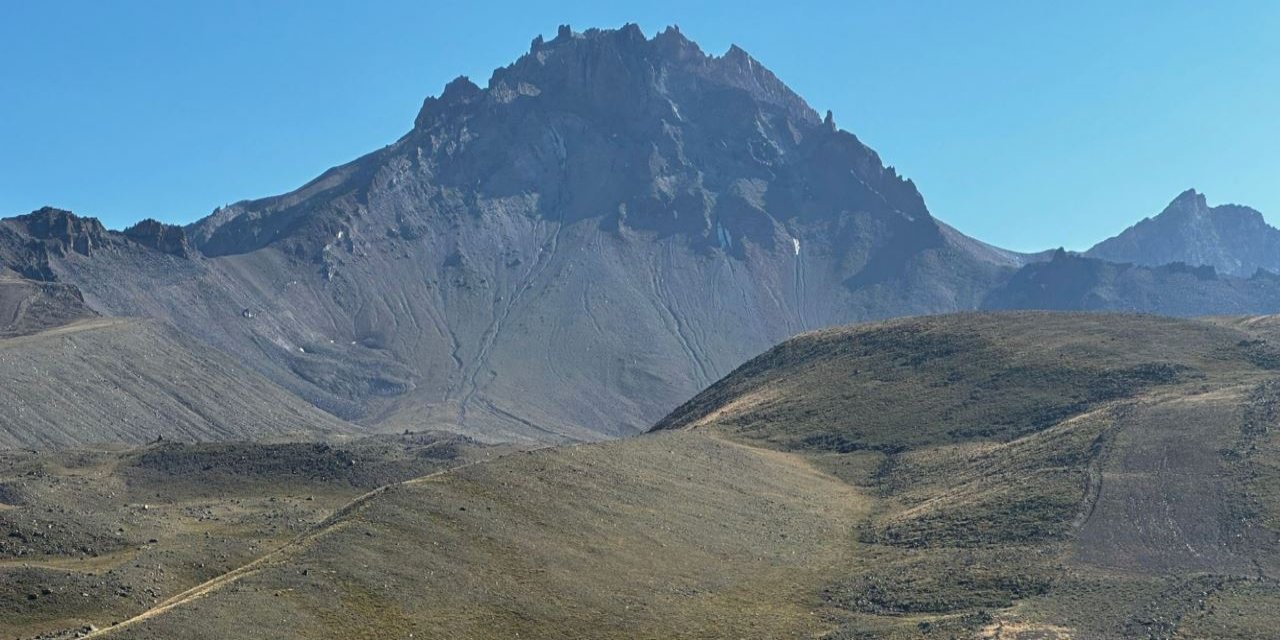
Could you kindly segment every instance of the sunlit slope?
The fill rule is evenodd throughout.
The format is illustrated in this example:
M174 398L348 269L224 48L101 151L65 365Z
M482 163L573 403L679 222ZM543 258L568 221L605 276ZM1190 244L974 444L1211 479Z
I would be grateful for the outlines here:
M870 502L856 490L793 456L733 444L700 434L678 433L607 444L542 450L400 484L352 506L300 542L244 573L104 636L125 638L227 638L337 637L346 638L548 638L791 637L811 635L829 626L810 612L822 604L812 587L834 578L848 557L854 524L867 513Z
M1005 440L1043 429L1104 402L1136 396L1151 390L1207 378L1262 373L1254 361L1258 349L1238 344L1244 337L1238 332L1207 324L1153 316L1022 312L997 314L965 314L897 320L817 331L789 340L742 366L661 421L658 430L712 424L781 449L821 451L894 450L928 445L979 440Z
M1276 350L1267 339L1270 319L1191 321L1128 315L1019 313L911 319L811 333L789 341L747 364L675 412L659 427L702 430L805 455L879 498L873 516L860 524L858 555L881 562L827 586L832 604L852 614L834 637L923 636L921 622L937 632L1008 638L1270 637L1268 617L1259 614L1276 595L1280 529L1280 441L1277 434Z
M100 634L107 637L505 637L990 638L1266 638L1275 624L1267 609L1280 595L1280 465L1278 360L1258 321L1195 321L1119 315L1021 313L920 318L816 332L791 340L745 365L664 421L659 432L625 441L520 454L401 484L359 500L288 547Z
M134 448L84 449L43 452L24 450L0 451L0 537L0 638L53 640L74 637L88 625L105 626L151 608L155 603L242 565L317 525L351 500L373 488L501 453L459 438L429 433L391 436L376 436L335 444L311 443L218 443L180 444L169 441Z

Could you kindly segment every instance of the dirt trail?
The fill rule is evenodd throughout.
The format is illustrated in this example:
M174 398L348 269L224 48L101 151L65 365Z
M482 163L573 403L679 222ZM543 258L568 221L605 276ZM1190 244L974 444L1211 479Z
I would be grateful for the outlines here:
M494 461L513 454L506 454L488 458L476 460L426 475L374 489L355 498L306 532L285 543L250 562L181 592L134 616L108 627L99 628L81 638L103 637L158 616L170 610L203 597L225 586L231 585L252 574L272 561L305 546L309 542L330 531L339 524L341 518L355 511L375 497L397 486L418 484L439 476L475 465ZM548 445L519 452L535 451L550 447Z
M159 616L175 608L190 603L250 576L274 562L303 549L312 541L333 531L344 523L346 517L357 511L376 497L397 487L418 485L471 466L493 462L512 455L523 455L530 452L552 448L554 444L534 448L474 461L415 478L377 488L354 498L308 531L243 565L181 592L138 614L109 627L104 627L87 634L83 638L101 638ZM843 485L839 479L816 467L800 456L774 450L761 448L727 438L720 434L706 432L706 436L718 442L764 455L785 465L800 468L816 476L829 477ZM590 446L586 445L559 445L563 447Z
M100 571L114 567L133 559L137 555L134 550L125 551L89 557L56 558L48 560L34 560L23 558L14 558L0 559L0 569L28 567L84 573Z
M128 324L137 320L132 318L104 317L76 321L65 325L28 335L0 339L0 349L20 345L82 332L109 328Z

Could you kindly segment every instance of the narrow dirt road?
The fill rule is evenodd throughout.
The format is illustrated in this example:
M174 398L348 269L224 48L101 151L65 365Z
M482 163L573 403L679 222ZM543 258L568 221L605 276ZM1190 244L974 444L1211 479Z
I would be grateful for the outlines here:
M342 517L350 514L375 497L396 486L417 484L439 476L475 465L490 462L512 454L507 454L489 458L477 460L415 478L377 488L355 498L337 510L314 527L290 541L241 566L181 592L134 616L110 626L100 628L80 637L85 638L108 637L115 633L164 613L175 608L199 599L224 587L231 585L252 574L272 561L304 547L308 542L328 532ZM523 451L533 451L548 448L549 445Z

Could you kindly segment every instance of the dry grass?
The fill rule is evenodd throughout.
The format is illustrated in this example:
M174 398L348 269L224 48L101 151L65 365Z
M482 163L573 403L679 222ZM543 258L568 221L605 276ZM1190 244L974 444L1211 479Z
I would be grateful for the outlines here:
M807 335L742 368L667 422L697 426L628 440L520 453L398 483L355 500L277 551L249 554L190 591L101 636L126 638L398 638L625 638L820 637L832 640L967 638L1013 639L1266 637L1276 587L1280 510L1280 388L1264 343L1230 325L1123 316L1012 314L910 320ZM154 462L190 476L172 488L183 499L156 511L174 527L201 478L218 475L170 457Z
M218 620L238 620L239 637L322 636L352 638L488 638L497 635L527 638L795 637L817 634L830 627L812 587L835 578L852 560L851 532L872 505L869 498L796 456L725 442L707 434L675 433L601 445L588 445L522 454L393 487L348 512L310 539L230 586L108 637L226 637Z

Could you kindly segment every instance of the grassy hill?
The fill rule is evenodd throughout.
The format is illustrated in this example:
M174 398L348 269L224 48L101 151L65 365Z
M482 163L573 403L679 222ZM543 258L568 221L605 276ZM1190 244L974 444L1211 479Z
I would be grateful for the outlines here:
M135 616L117 621L87 614L74 619L104 627L90 637L151 638L411 637L434 638L868 638L1271 638L1280 589L1280 436L1280 353L1271 346L1277 321L1269 319L1176 320L1141 316L1021 313L918 318L815 332L788 341L747 364L673 413L652 434L628 440L512 454L397 483L356 498L290 540L186 590L171 589Z
M1267 335L1277 323L1270 319L1190 321L1131 315L1016 313L921 318L828 330L800 336L753 360L673 413L657 427L710 431L765 447L798 453L877 497L877 509L858 529L859 553L881 559L875 570L848 576L825 588L831 603L853 615L834 637L911 636L928 629L993 637L1267 637L1267 619L1256 614L1259 603L1275 597L1280 504L1275 350Z
M58 452L0 451L0 634L0 638L73 638L88 624L106 625L146 610L163 598L236 568L310 530L351 500L379 486L466 463L501 452L457 437L434 434L371 437L338 445L311 443L251 444L247 443L159 444L130 449L77 449Z

